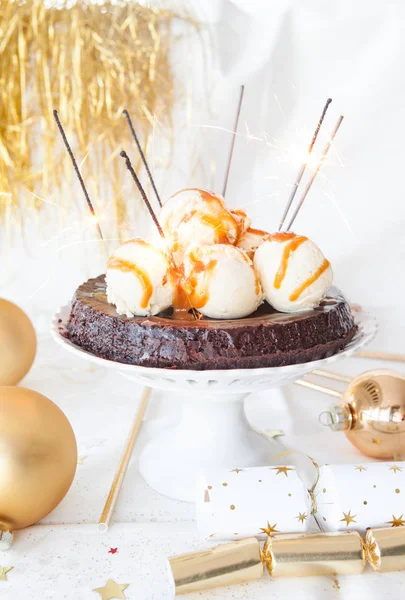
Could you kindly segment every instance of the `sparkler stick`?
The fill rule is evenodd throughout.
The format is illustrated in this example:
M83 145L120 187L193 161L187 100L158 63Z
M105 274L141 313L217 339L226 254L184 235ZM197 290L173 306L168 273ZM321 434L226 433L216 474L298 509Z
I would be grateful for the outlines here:
M53 110L53 115L57 124L60 133L68 153L70 157L75 171L84 194L89 208L92 215L95 221L98 234L101 240L103 240L102 232L92 203L88 193L75 158L66 136L65 132L59 119L57 110Z
M317 138L325 116L332 99L328 98L326 102L314 133L310 144L307 151L307 157L304 161L300 167L297 177L295 181L289 198L282 217L279 226L278 231L280 231L283 227L288 213L290 209L298 188L300 184L302 178L305 172L308 162L310 156Z
M127 168L136 184L140 193L156 226L161 237L165 239L165 235L161 226L151 205L140 181L136 174L131 162L128 156L125 151L121 151L119 156L124 157Z
M240 91L240 95L239 100L234 128L228 160L227 167L225 175L225 179L222 194L223 197L225 197L228 181L230 170L235 142L238 126L241 109L243 99L244 91L244 85L241 85Z
M157 199L160 207L162 207L162 204L160 196L158 192L152 175L145 157L138 138L134 128L129 114L127 110L124 110L123 113L125 116L132 135L143 163L149 178L151 184Z
M318 173L322 166L331 146L336 135L343 120L343 115L341 115L338 120L328 142L325 147L316 168L313 173L306 187L304 192L294 213L288 225L287 230L288 231L290 230L297 216L314 181Z

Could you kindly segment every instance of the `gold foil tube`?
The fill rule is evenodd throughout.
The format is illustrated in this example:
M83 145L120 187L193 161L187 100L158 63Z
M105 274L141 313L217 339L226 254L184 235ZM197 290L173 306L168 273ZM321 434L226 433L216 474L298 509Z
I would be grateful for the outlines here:
M328 575L361 574L366 564L362 538L357 532L344 532L342 533L320 533L306 535L286 534L278 535L272 538L271 551L271 573L273 577L294 577Z
M139 407L138 408L122 455L110 489L109 493L99 520L98 527L99 531L105 533L108 529L125 477L128 466L132 455L133 449L142 425L142 421L148 404L151 391L150 387L144 387Z
M366 557L374 570L382 572L405 570L405 527L393 528L381 528L367 531L365 542Z
M263 572L263 566L261 558L261 548L257 538L248 538L243 540L221 545L207 550L176 556L169 559L170 566L176 595L177 595L245 582L262 578Z

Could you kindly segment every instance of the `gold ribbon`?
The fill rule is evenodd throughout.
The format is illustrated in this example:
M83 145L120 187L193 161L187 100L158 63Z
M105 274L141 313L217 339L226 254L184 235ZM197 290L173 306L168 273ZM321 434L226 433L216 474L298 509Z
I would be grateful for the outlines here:
M272 538L270 534L266 540L263 546L260 550L260 556L262 563L266 568L270 576L272 576L273 566L274 568L274 562L272 550Z
M363 542L363 547L366 559L370 564L374 571L378 569L378 567L380 558L377 550L378 550L377 544L375 540L366 538Z

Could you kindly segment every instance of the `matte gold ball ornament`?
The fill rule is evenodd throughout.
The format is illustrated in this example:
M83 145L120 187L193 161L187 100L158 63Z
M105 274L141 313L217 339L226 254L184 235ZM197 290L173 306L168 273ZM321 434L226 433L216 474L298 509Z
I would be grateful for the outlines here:
M7 386L16 384L27 374L33 363L36 352L36 336L34 328L30 320L23 310L13 303L4 299L0 299L0 385Z
M15 387L0 387L0 530L16 530L32 525L50 513L62 500L71 486L77 466L77 447L74 432L68 420L60 408L46 397L39 393L25 388Z

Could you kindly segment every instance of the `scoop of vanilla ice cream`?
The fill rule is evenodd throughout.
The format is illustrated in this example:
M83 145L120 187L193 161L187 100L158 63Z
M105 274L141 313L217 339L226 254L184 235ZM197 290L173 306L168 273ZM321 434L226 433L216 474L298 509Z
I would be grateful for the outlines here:
M224 244L215 244L211 246L197 245L190 247L184 258L184 266L185 284L192 306L208 317L220 319L230 319L241 318L253 313L262 302L263 298L261 287L251 261L247 255L236 247Z
M316 307L330 288L333 278L333 272L331 266L315 243L304 236L299 236L293 233L279 233L272 235L258 247L254 257L254 265L262 286L266 300L277 310L283 312L295 312L302 311Z
M116 306L118 314L124 314L129 317L135 316L148 316L157 314L171 306L173 295L173 286L168 273L171 266L171 261L165 251L156 245L137 238L124 243L113 252L108 261L106 274L107 294L108 301Z
M226 206L222 197L201 189L185 189L178 192L167 200L162 207L159 216L159 221L164 231L171 243L176 261L180 262L188 246L192 244L201 244L208 245L222 243L235 244L243 229L246 218L237 212L232 213Z
M245 251L252 260L257 249L269 236L267 232L249 227L241 236L238 241L237 247Z

